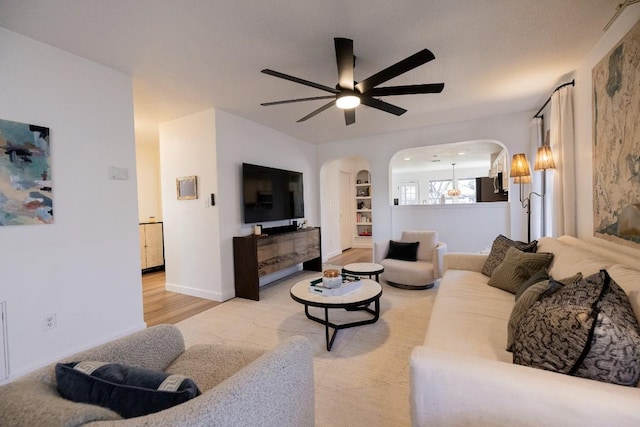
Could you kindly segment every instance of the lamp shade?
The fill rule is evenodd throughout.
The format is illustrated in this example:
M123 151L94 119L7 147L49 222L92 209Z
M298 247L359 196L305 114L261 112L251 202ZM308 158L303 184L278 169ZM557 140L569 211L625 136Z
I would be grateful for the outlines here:
M524 184L528 184L532 183L532 179L530 175L526 176L518 176L513 178L515 184L519 184L520 183Z
M514 155L513 156L511 165L510 176L514 178L516 177L529 176L531 175L529 164L525 153L519 153Z
M534 170L542 170L551 169L555 168L555 165L552 152L549 146L544 145L537 149L536 157L534 166Z

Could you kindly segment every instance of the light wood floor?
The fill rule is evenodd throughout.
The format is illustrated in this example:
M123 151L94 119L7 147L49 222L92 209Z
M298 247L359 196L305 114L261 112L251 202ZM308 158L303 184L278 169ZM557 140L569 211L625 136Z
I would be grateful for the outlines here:
M350 263L365 262L372 262L372 249L354 248L344 250L342 254L332 258L327 261L328 264L333 264L343 266Z
M217 305L221 303L213 301L172 292L165 290L166 279L164 271L142 274L144 320L148 326L152 326L165 323L174 324Z
M167 291L165 290L166 278L164 271L142 274L144 320L148 326L152 326L165 323L174 324L217 305L222 303ZM357 262L372 262L372 249L353 248L344 251L341 255L329 259L326 263L337 265L344 265Z

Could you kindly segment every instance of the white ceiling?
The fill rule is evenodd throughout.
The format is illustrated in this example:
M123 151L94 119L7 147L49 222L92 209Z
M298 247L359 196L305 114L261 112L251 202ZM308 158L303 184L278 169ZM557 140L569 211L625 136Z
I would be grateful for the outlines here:
M603 28L615 12L618 0L272 0L0 0L0 26L97 62L133 77L137 143L157 141L157 124L210 108L218 108L315 144L517 111L536 111L562 76L576 69L603 34ZM388 82L392 85L444 82L446 86L442 94L415 95L388 97L384 100L409 110L399 117L363 106L357 109L356 124L346 127L340 110L334 107L301 124L295 121L322 105L326 100L267 107L260 106L260 102L324 95L321 91L260 73L264 67L330 86L337 84L333 37L353 38L357 63L354 80L359 81L426 47L436 55L436 59Z

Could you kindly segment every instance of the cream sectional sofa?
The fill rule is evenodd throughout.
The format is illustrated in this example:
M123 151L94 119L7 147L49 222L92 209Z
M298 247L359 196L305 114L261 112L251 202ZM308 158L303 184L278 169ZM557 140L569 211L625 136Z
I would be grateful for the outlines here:
M507 351L507 325L514 303L514 295L486 284L490 278L480 273L488 254L449 253L444 256L444 275L440 283L424 344L414 349L411 355L411 401L413 425L419 426L640 426L640 389L610 384L512 364L512 353ZM628 295L636 318L640 319L640 252L625 248L618 252L618 246L593 238L593 243L566 236L556 239L543 237L538 244L538 252L551 252L555 256L550 268L551 277L562 279L581 271L585 277L604 268Z
M64 361L100 361L127 365L185 375L193 379L201 391L201 395L178 405L149 415L123 419L113 411L93 405L72 402L61 397L56 390L56 378L53 364L6 385L0 387L0 426L145 426L247 426L251 425L272 426L314 426L314 377L312 352L308 340L303 337L288 338L271 351L231 345L196 345L186 350L181 332L173 325L161 325L146 329L87 351L69 357Z

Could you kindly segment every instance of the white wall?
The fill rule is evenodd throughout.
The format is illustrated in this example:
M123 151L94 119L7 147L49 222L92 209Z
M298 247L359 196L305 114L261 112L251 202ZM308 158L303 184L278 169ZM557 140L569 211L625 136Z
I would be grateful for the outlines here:
M220 213L217 198L215 207L210 205L210 193L218 194L216 122L216 111L211 109L162 124L159 128L162 200L164 222L166 290L218 301L225 300L222 288L220 250ZM176 178L193 175L197 176L197 188L198 198L191 200L178 200L176 192Z
M139 223L148 222L154 219L161 222L163 218L162 211L162 201L160 184L161 180L160 167L160 154L158 145L144 144L146 145L136 145L137 186L138 194L138 209Z
M508 235L510 230L510 207L508 202L493 202L489 203L438 205L427 206L423 205L397 206L392 206L392 239L399 239L403 230L436 230L440 241L446 243L448 252L478 252L490 248L493 241L499 234Z
M640 5L634 5L626 8L587 57L575 73L574 108L574 115L576 150L576 167L577 227L578 237L589 238L594 236L593 215L593 178L592 149L593 143L592 102L592 69L624 36L640 18Z
M310 226L320 226L318 170L316 163L316 149L314 145L226 112L216 110L216 127L218 160L217 165L220 188L219 206L221 223L220 242L222 272L222 290L223 300L235 296L233 266L233 237L247 235L253 233L253 224L243 224L241 168L243 162L295 171L303 173L305 216ZM271 223L262 223L263 227L286 225L289 221L276 221ZM277 279L278 275L273 275L262 282Z
M143 316L137 217L136 176L131 78L102 66L0 28L0 95L0 118L50 127L54 214L54 225L0 226L0 300L6 300L11 379L59 358L145 327ZM108 169L111 165L128 169L129 180L109 180ZM44 316L50 313L56 313L57 328L44 331Z
M529 123L535 112L522 112L456 123L449 123L394 133L318 145L318 164L322 165L335 158L355 156L363 156L370 164L375 195L373 199L373 233L375 241L391 239L394 219L391 214L390 179L389 163L394 154L403 149L414 147L427 146L481 139L492 140L504 145L510 153L524 152L529 142ZM511 192L510 199L516 202L509 203L510 217L508 235L512 238L525 241L527 236L525 211L519 203L517 192ZM322 204L328 203L327 195L322 195ZM336 248L322 248L328 252L336 251ZM433 224L435 230L440 224ZM459 242L449 242L455 246ZM479 229L484 224L477 224ZM490 241L485 245L490 245Z

